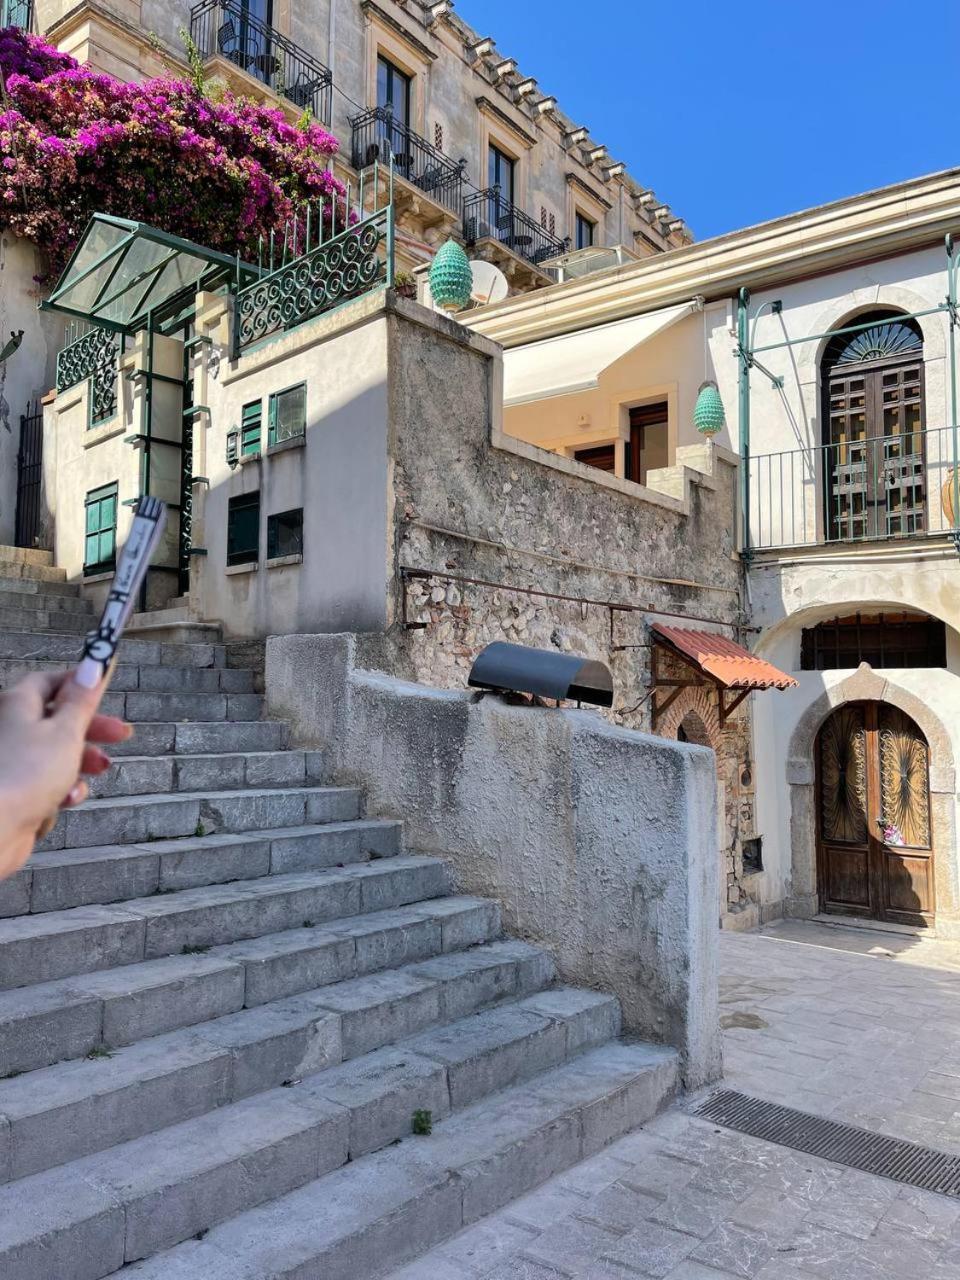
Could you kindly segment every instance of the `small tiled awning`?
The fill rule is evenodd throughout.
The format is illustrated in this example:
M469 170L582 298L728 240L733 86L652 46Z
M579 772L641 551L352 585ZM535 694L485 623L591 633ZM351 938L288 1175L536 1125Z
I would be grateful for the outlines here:
M798 686L797 680L738 644L718 634L692 629L655 624L651 627L655 639L664 643L689 664L694 666L723 688L749 691L775 688L781 690Z

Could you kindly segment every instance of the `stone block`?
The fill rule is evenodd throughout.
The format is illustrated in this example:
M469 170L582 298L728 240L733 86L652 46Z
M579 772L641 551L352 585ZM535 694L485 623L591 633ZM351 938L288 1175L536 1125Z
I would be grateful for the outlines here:
M352 939L337 936L321 928L301 928L229 945L218 949L216 953L242 965L245 975L245 1006L251 1008L306 991L352 978L356 974L355 945Z
M418 909L440 924L442 932L442 951L447 953L464 950L469 947L485 943L499 936L501 930L500 907L494 900L466 897L451 897L424 904Z
M253 833L249 835L222 834L164 842L159 848L159 887L165 891L186 889L266 876L270 869L270 840Z
M365 824L361 834L361 849L364 854L377 858L393 857L401 854L403 845L403 824L397 821L369 819Z
M338 1013L342 1020L343 1057L349 1059L367 1053L422 1030L439 1019L439 984L419 978L408 970L374 975L349 981L315 993L310 998L317 1006Z
M132 755L159 755L173 751L177 727L174 723L141 723L134 726L133 736L127 742L110 745L110 753L113 758L121 758Z
M327 780L328 768L327 770L326 754L322 751L304 751L305 771L307 783L322 783Z
M60 1170L0 1190L0 1275L18 1280L97 1280L121 1268L124 1256L124 1211L109 1192L81 1181L69 1170Z
M451 1021L467 1016L483 1006L516 994L517 976L516 957L499 953L499 944L494 943L469 952L447 954L411 967L407 972L415 976L440 984L440 1017L442 1021Z
M441 896L450 889L450 873L448 865L440 859L413 856L391 858L388 864L391 874L384 877L382 863L357 866L351 872L362 886L362 909L366 912L381 911Z
M241 755L186 755L175 757L175 769L176 789L183 792L224 791L243 788L245 784L245 757Z
M336 1103L350 1111L350 1159L355 1159L411 1135L413 1115L416 1110L429 1111L435 1124L448 1115L450 1110L445 1068L439 1063L418 1057L405 1047L401 1049L389 1048L373 1052L306 1080L294 1092L301 1105L312 1105L315 1099Z
M270 828L301 825L305 822L306 790L291 791L212 792L199 794L198 816L206 831L227 831L231 832L260 831Z
M219 679L219 687L222 692L233 694L242 694L253 693L255 682L253 670L242 668L223 668L217 672Z
M266 751L283 749L286 741L286 726L276 721L262 721L242 722L223 721L218 723L185 723L175 725L175 744L178 753L227 753L254 750Z
M144 921L116 907L105 906L99 907L88 906L69 911L0 921L0 989L7 989L131 963L143 957L144 937Z
M155 853L119 845L107 845L83 850L74 849L34 855L32 862L33 880L31 908L34 913L56 912L76 907L132 899L153 894L158 887L159 859Z
M306 780L303 753L296 751L266 753L249 753L244 757L245 767L245 781L247 786L302 786Z
M558 1065L566 1056L566 1028L561 1024L511 1006L476 1015L464 1021L417 1036L404 1043L416 1054L446 1065L451 1105L455 1109L466 1107L477 1100Z
M138 688L141 693L216 693L224 691L221 682L221 673L214 668L186 667L177 667L167 665L146 666L141 669Z
M163 642L155 646L158 651L157 661L163 664L178 667L223 667L225 663L225 651L222 645L206 643L183 644Z
M343 921L333 921L328 927L331 932L352 941L355 947L355 963L357 976L416 962L436 955L440 950L440 926L434 921L420 917L412 910L401 910L378 912Z
M31 903L32 867L28 865L0 882L0 918L15 917L29 912Z
M306 806L305 821L309 823L340 822L355 820L361 816L361 792L355 788L329 788L311 789L305 792Z
M519 1007L562 1024L566 1035L566 1055L571 1056L584 1050L596 1047L616 1038L620 1032L620 1008L616 998L577 988L560 988L552 991L545 991L521 1001Z
M138 843L149 840L176 837L194 833L200 818L200 804L197 798L172 796L160 800L155 798L147 800L141 797L118 797L90 802L78 809L68 811L61 816L65 848L83 848L106 844Z
M60 1060L78 1057L88 1053L101 1039L101 1002L92 996L84 996L73 985L75 978L64 981L17 989L0 993L0 1078L34 1070Z
M125 715L130 721L163 721L192 720L215 721L227 719L227 696L222 694L144 693L137 692L126 695Z
M256 694L226 694L226 700L225 719L232 721L257 721L262 714L263 700L261 696Z
M356 862L361 859L361 828L359 823L351 822L338 823L332 822L319 826L302 826L277 835L271 840L271 871L275 874L304 872Z

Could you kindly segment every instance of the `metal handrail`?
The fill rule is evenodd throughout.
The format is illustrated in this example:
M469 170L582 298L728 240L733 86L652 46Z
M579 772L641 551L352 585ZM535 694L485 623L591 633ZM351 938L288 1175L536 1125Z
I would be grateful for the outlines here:
M463 232L467 245L474 245L479 239L489 238L498 240L533 266L566 252L570 240L562 240L551 234L531 217L515 206L502 195L500 186L493 186L468 197L463 203Z
M460 214L466 160L455 162L395 117L391 107L372 108L352 118L352 163L355 170L361 171L375 163L386 164L392 160L394 173L422 190L424 194L453 212Z
M320 123L329 124L332 93L332 73L323 63L279 31L247 11L235 0L201 0L191 9L190 36L204 58L223 57L271 88L296 106L309 111Z
M750 544L755 550L924 537L951 537L957 520L952 509L953 479L959 463L954 426L919 428L900 433L753 455L749 458Z

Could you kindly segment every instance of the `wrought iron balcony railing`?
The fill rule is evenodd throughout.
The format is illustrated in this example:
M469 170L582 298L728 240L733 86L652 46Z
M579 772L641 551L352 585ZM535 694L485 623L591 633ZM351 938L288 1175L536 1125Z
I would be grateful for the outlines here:
M431 199L457 214L461 211L465 161L454 162L405 125L397 121L389 107L377 107L368 110L352 119L352 162L355 169L362 170L377 162L386 165L392 160L395 174L420 189Z
M57 353L56 376L56 389L59 393L85 380L90 382L90 397L88 426L92 427L114 416L117 410L117 386L118 362L124 346L123 336L95 326L80 333L80 325L74 324L67 329L65 346Z
M954 535L958 522L958 431L950 426L754 456L749 461L750 507L750 543L754 550Z
M320 122L329 124L332 92L332 72L317 59L274 28L253 15L237 0L201 0L191 10L190 35L204 59L219 56L233 63L300 108L307 110Z
M34 0L0 0L0 29L7 27L15 27L27 31L34 31Z
M502 195L499 187L495 186L467 197L463 203L463 232L467 245L474 245L479 239L491 238L499 241L534 266L566 252L569 242L552 235L531 217L518 209Z

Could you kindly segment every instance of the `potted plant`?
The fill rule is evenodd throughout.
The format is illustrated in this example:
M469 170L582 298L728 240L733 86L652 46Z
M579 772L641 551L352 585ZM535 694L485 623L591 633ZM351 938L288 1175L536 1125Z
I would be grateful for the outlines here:
M399 296L411 299L416 301L417 295L417 283L415 277L409 272L400 270L395 273L394 280L394 289Z

